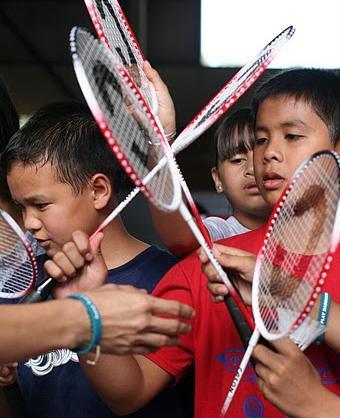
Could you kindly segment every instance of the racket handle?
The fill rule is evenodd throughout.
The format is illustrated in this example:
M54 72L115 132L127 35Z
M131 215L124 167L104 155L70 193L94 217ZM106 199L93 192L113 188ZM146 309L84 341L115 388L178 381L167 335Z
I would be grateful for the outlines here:
M248 347L250 339L252 335L253 331L246 320L241 312L238 307L237 304L230 294L225 296L224 300L238 333L242 343L245 349ZM269 348L274 351L276 351L271 344L267 340L260 336L258 343L263 345ZM254 369L255 368L256 360L251 356L250 361Z
M32 291L27 295L23 297L20 301L20 303L36 303L44 301L48 298L51 292L56 285L57 283L56 281L50 278L44 282L36 289Z
M230 315L233 321L241 340L244 347L247 348L251 337L253 332L248 323L245 319L238 306L232 296L229 294L225 296L224 300L227 307Z

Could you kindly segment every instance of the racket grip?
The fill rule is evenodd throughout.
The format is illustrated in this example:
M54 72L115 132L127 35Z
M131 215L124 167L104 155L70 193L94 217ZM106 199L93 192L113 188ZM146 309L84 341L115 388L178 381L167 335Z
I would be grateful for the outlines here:
M239 309L236 303L230 294L225 296L224 300L238 333L242 343L245 349L248 347L250 339L252 335L253 331L245 319L243 315ZM260 336L258 343L263 345L269 348L274 351L276 351L271 344L267 340ZM251 356L250 361L254 369L256 363L255 359Z
M54 279L49 278L35 290L31 291L28 295L24 296L20 301L20 303L24 303L28 304L32 303L36 303L44 301L48 298L54 287L55 287L57 283Z
M237 305L235 301L229 293L224 298L225 303L228 309L230 315L233 321L241 340L244 347L247 348L251 337L253 332Z

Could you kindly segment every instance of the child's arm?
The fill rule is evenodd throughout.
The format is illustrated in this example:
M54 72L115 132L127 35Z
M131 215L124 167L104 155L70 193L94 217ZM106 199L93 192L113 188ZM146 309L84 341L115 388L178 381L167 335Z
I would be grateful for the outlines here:
M154 226L163 244L175 255L179 257L183 257L199 247L199 245L190 229L178 211L168 213L160 210L150 204L151 213ZM174 138L173 134L176 130L175 108L167 86L162 80L156 70L152 68L149 62L145 62L144 69L146 75L153 85L155 89L158 101L158 117L166 135L170 135L169 142L171 143Z
M115 414L124 415L132 413L140 409L148 403L171 382L171 376L151 361L143 356L126 356L122 357L112 356L101 356L95 367L85 364L88 356L79 356L80 363L86 376L97 392ZM91 354L88 357L92 359Z
M255 368L258 379L258 384L265 397L286 414L298 418L335 418L339 416L340 400L338 396L328 391L322 384L318 373L308 359L290 339L285 339L271 344L275 347L276 353L263 345L259 345L254 349L253 356L257 361Z

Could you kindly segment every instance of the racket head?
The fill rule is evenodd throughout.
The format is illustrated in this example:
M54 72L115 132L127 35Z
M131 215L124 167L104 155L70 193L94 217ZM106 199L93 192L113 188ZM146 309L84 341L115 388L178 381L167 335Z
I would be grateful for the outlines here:
M6 299L13 299L21 297L27 294L34 286L37 280L38 274L38 268L34 252L28 240L23 232L11 216L0 208L0 297Z
M175 155L189 145L219 119L253 84L261 75L281 49L295 33L295 27L289 26L276 36L251 60L241 68L199 112L191 121L180 134L173 143L172 148Z
M252 301L253 311L256 325L264 339L275 340L292 333L308 316L325 282L335 252L339 242L339 158L334 152L324 151L315 154L305 161L296 172L274 209L268 224L264 244L257 257L253 280Z
M146 76L143 69L143 64L145 60L142 51L125 15L120 6L117 0L84 0L91 19L99 38L115 53L116 57L128 72L141 92L150 109L154 115L157 113L158 103L157 97L153 86Z
M70 35L70 46L76 75L83 94L102 133L112 151L127 174L134 183L154 205L165 211L172 211L178 208L181 199L179 182L176 172L176 168L171 157L171 151L157 123L137 87L123 66L115 59L115 55L99 40L94 38L86 29L74 27ZM150 165L150 155L152 155L152 164Z

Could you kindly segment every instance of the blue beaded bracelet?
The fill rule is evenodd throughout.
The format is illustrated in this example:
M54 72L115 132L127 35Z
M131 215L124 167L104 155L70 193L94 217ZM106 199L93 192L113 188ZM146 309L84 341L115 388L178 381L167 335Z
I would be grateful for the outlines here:
M78 300L85 306L85 307L89 316L91 324L91 339L90 343L86 346L77 348L78 349L72 350L79 355L83 355L88 353L92 351L95 347L99 348L99 343L101 339L102 333L102 324L100 315L98 310L96 306L87 296L80 294L74 294L67 297Z
M327 326L328 318L330 307L331 299L329 293L322 293L321 298L321 300L319 310L318 320L320 324L326 327ZM315 340L315 344L320 345L324 342L324 333L323 333Z

